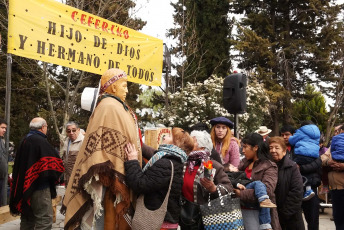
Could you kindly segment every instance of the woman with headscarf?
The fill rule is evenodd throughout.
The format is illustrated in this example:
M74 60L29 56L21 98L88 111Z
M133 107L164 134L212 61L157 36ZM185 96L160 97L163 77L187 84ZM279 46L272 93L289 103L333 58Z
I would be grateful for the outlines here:
M211 134L211 138L216 151L220 154L221 160L225 168L225 171L229 171L230 164L231 165L238 167L240 160L239 144L237 139L232 136L231 130L234 124L228 119L224 117L218 117L210 120L210 124L212 125Z
M180 224L182 230L194 230L203 229L199 205L208 202L209 194L211 199L214 199L218 197L217 186L222 185L230 193L233 189L231 183L226 174L222 165L214 160L212 162L213 171L211 176L208 178L204 176L205 167L204 164L210 160L210 154L213 147L210 135L205 131L192 131L190 135L194 138L194 150L189 154L184 170L184 181L182 189L182 196L183 194L182 202L183 206L181 215ZM227 194L224 189L219 187L222 194Z
M302 214L302 210L301 205L302 205L303 189L303 183L301 175L296 163L287 156L286 158L287 151L287 147L283 138L281 137L271 137L269 140L270 153L273 159L276 163L278 167L278 183L275 191L277 208L279 219L280 224L282 229L285 230L293 229L296 230L305 230Z
M174 172L170 194L168 198L167 211L161 229L177 229L179 220L180 210L180 198L183 182L183 166L187 159L187 155L192 151L194 144L193 140L187 132L180 128L172 128L172 136L164 136L163 143L159 146L158 150L147 163L143 169L141 169L138 159L138 154L133 144L127 144L125 150L129 160L124 163L126 176L126 183L136 194L144 194L144 205L150 210L156 210L161 206L166 196L170 183L172 168L171 161L173 164Z
M238 170L246 172L246 176L253 181L259 180L264 183L268 195L272 202L276 202L274 193L277 183L278 173L276 164L270 160L271 158L268 146L263 140L262 136L257 133L250 133L242 140L243 146L243 153L245 157L240 163ZM259 206L257 198L256 198L254 189L246 189L244 190L234 189L235 194L239 197L242 203L242 211L245 229L248 230L258 230L260 225L259 220ZM270 209L271 219L271 227L275 230L281 230L276 208Z

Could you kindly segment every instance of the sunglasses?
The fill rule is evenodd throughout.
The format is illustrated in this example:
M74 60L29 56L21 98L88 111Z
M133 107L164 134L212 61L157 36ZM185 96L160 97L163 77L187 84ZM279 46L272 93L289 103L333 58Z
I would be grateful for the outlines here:
M75 133L78 131L75 129L71 130L68 130L65 132L69 133L73 133L71 132Z

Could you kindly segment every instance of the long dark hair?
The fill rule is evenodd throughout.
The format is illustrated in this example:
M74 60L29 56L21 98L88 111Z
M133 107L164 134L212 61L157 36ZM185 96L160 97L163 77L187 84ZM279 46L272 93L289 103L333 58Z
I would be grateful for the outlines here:
M241 141L245 144L247 144L253 147L256 146L258 146L257 154L257 158L263 160L271 160L271 156L269 152L269 148L267 143L265 142L264 142L263 138L260 134L256 133L251 133L247 135L246 135L244 139Z

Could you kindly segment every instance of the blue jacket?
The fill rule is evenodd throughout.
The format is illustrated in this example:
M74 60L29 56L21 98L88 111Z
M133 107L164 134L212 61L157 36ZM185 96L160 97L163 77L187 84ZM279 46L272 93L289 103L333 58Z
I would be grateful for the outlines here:
M296 155L300 155L309 157L318 158L319 156L319 151L320 131L316 125L310 124L312 125L306 125L299 128L293 136L289 137L289 141L290 145L295 146L294 148L294 152Z
M342 134L337 135L332 138L331 150L331 154L333 159L336 160L344 161L344 133L340 133Z

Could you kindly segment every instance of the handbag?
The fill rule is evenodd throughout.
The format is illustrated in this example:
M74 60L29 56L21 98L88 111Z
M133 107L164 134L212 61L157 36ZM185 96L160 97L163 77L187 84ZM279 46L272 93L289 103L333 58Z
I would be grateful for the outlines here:
M208 203L200 206L204 228L206 230L244 230L243 220L240 203L240 198L232 198L230 193L222 185L218 185L217 190L219 194L219 197L215 199L210 201L210 193L209 196ZM220 191L220 187L227 191L227 195L222 195Z
M162 204L158 209L154 210L150 210L145 207L144 200L144 195L140 195L137 200L136 208L134 216L132 220L132 229L135 230L157 230L161 229L165 216L166 216L168 200L170 192L173 179L174 171L174 167L172 162L170 161L171 162L172 170L170 182L168 190L164 200Z
M180 221L179 225L183 228L186 228L190 230L193 229L202 229L202 218L200 210L200 205L196 203L192 202L188 200L184 197L182 195L180 202L181 206Z

